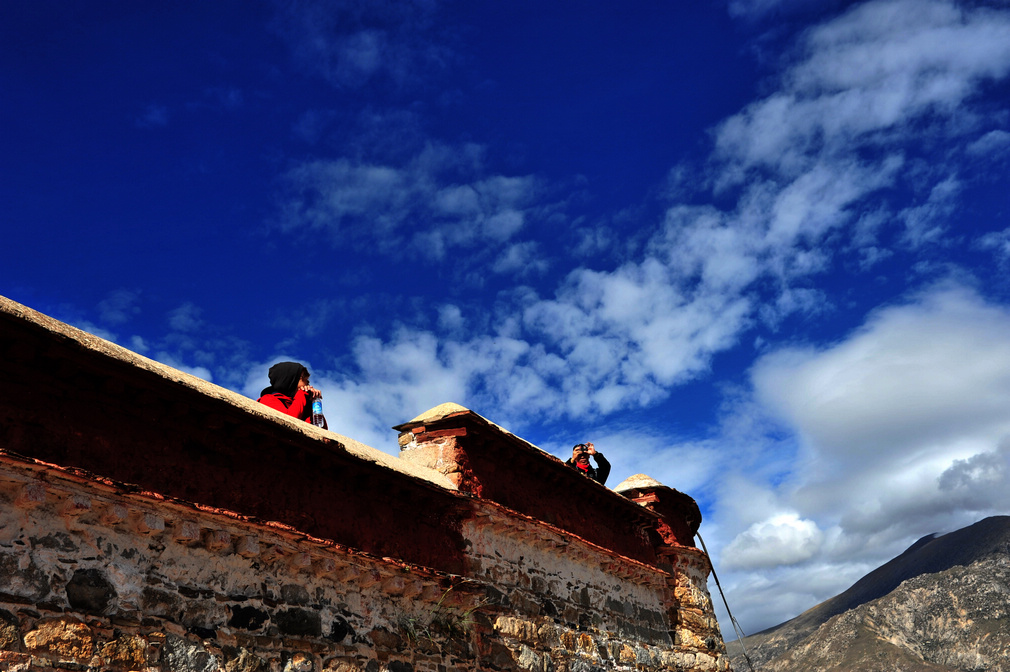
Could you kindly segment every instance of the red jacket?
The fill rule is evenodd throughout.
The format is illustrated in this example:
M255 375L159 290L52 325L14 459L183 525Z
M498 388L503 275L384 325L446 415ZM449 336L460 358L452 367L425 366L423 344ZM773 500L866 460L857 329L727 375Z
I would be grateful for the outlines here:
M298 389L293 399L281 393L267 394L259 398L259 402L293 417L312 423L312 401L309 395L303 390Z

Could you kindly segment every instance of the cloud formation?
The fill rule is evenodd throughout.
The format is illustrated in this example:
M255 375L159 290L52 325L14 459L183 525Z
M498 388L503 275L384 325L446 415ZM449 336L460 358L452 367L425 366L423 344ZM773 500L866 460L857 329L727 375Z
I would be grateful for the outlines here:
M881 564L924 534L955 529L985 516L1005 513L1010 505L1010 414L1010 309L984 301L969 287L943 285L899 305L881 309L847 339L827 347L784 348L758 359L752 372L755 398L799 442L787 478L761 479L740 475L749 485L724 489L722 506L729 508L721 519L736 530L721 552L722 563L737 572L762 569L775 580L836 566L845 578L817 597L817 602L846 588L852 563ZM750 507L762 498L769 503L753 522L732 509L732 501ZM739 598L753 599L749 573L730 574ZM771 626L767 612L757 627Z
M390 340L379 339L356 351L356 362L362 375L375 371L371 361L393 359L405 342L422 343L464 398L509 412L532 409L577 419L653 404L677 385L706 373L713 356L734 346L754 324L776 325L794 313L811 315L825 309L824 291L804 284L834 267L844 255L856 255L865 269L895 253L884 241L909 248L940 242L961 192L956 163L970 141L995 148L1002 136L982 127L970 103L980 88L1010 72L1010 16L984 8L962 8L944 0L866 2L802 34L777 80L778 88L717 125L705 174L712 191L694 194L712 203L673 203L652 230L641 255L613 269L573 268L549 297L526 287L499 297L497 335L441 333L401 324ZM487 149L476 145L455 147L432 142L403 163L323 158L295 166L284 176L289 192L281 225L290 231L308 227L344 239L361 238L390 251L416 245L433 262L455 249L498 247L502 252L487 268L502 274L522 275L548 266L534 242L524 239L543 190L534 176L484 175L481 158ZM908 141L926 125L948 147L949 165L929 170L911 169L918 159Z
M296 0L277 3L278 12L274 28L290 45L297 63L306 71L320 76L337 88L361 88L382 77L397 87L409 87L418 72L441 69L450 54L437 39L431 39L426 33L431 26L437 4L433 2L411 3L352 1L334 3L323 0Z
M523 230L538 192L538 181L532 176L480 175L479 156L482 150L476 146L452 147L430 144L404 165L392 165L355 161L345 158L311 161L292 168L283 178L286 190L280 224L284 231L307 229L327 232L335 243L347 240L374 245L387 252L397 252L405 246L415 246L431 260L441 260L451 249L504 244Z

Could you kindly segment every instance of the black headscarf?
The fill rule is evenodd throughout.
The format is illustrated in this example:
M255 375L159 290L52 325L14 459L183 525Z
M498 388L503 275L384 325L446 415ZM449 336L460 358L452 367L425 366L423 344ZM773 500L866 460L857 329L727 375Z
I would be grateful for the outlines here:
M270 386L262 390L261 396L277 393L293 398L296 392L303 373L307 373L307 369L302 364L295 362L281 362L272 366L269 371Z

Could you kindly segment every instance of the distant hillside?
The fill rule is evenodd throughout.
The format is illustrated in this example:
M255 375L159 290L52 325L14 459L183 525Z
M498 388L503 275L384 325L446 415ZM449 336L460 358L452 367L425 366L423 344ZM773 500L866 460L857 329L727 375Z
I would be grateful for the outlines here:
M866 575L847 590L791 620L743 640L754 666L761 670L862 670L880 669L897 670L1010 670L1010 653L1007 649L1010 625L1006 610L1010 601L1010 584L1006 578L1010 561L1010 516L992 517L947 535L923 537L899 556ZM742 672L748 669L737 647L730 645L736 671ZM980 657L1003 662L980 665L969 662ZM1006 655L993 658L994 650Z

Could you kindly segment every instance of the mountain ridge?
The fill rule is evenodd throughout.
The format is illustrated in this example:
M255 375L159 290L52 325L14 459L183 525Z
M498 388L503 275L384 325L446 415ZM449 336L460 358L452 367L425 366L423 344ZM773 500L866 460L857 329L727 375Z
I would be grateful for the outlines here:
M863 606L886 597L907 581L923 576L940 574L956 567L968 567L993 556L1010 557L1010 516L993 516L961 529L942 535L930 534L919 539L896 557L867 574L841 593L817 605L788 621L745 638L743 643L756 667L787 655L821 630L828 622ZM739 644L732 643L728 646L734 655L734 668L740 670L748 669L739 650Z

